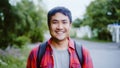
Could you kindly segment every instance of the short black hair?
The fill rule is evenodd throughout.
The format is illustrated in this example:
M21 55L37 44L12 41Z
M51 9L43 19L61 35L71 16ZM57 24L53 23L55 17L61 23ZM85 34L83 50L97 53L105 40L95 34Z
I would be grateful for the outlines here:
M64 7L56 7L52 9L48 12L47 19L48 25L50 25L50 21L52 16L59 12L60 13L64 14L66 17L67 15L70 21L71 24L72 22L72 16L70 10Z

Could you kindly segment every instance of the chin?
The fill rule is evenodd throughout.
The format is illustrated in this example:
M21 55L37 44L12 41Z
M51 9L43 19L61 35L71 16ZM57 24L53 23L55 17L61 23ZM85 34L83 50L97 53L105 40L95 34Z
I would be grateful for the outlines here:
M60 41L66 40L64 39L57 39Z
M64 37L64 38L59 37L61 38L56 38L57 40L62 41L68 39Z

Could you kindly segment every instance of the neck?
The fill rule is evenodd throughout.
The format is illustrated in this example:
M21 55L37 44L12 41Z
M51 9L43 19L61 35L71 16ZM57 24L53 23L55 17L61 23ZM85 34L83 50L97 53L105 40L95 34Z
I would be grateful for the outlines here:
M51 40L51 45L55 48L59 50L64 50L68 48L68 39L61 40L57 40L53 38Z

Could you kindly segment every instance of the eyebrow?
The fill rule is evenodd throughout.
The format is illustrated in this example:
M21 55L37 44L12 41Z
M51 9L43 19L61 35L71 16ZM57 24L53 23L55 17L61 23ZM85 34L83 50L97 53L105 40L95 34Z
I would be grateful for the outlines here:
M57 19L53 19L52 21L59 21ZM61 21L68 21L65 19L63 20Z
M61 20L64 21L68 21L66 20Z
M59 21L55 19L54 19L51 21Z

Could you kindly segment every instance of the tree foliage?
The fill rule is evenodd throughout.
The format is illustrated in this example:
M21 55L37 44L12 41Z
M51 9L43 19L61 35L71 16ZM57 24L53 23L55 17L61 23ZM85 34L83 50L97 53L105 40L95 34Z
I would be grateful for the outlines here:
M87 7L86 14L84 15L83 24L84 25L88 25L92 28L93 32L95 30L97 30L98 36L99 39L103 39L103 37L105 41L106 40L109 38L106 36L110 36L109 39L111 37L109 32L107 30L107 26L108 24L112 24L115 23L120 24L120 3L119 5L120 1L120 0L94 0L96 1L92 1L90 5Z
M72 25L75 27L80 27L81 23L82 25L82 20L78 18L74 20Z
M44 9L44 7L43 9L41 5L34 6L36 5L32 2L34 1L28 0L22 0L15 5L10 4L9 0L0 0L0 39L1 37L0 42L0 47L5 47L9 45L12 45L16 43L16 39L22 36L23 37L25 36L33 41L34 40L32 40L35 35L36 38L36 35L37 35L38 39L37 38L35 39L37 40L33 42L39 41L43 41L44 37L43 36L43 32L46 27L45 24L46 16L45 18L45 13L46 13ZM33 32L37 30L36 29L39 30L36 32L40 34L34 34L36 33ZM38 1L41 3L41 0Z

